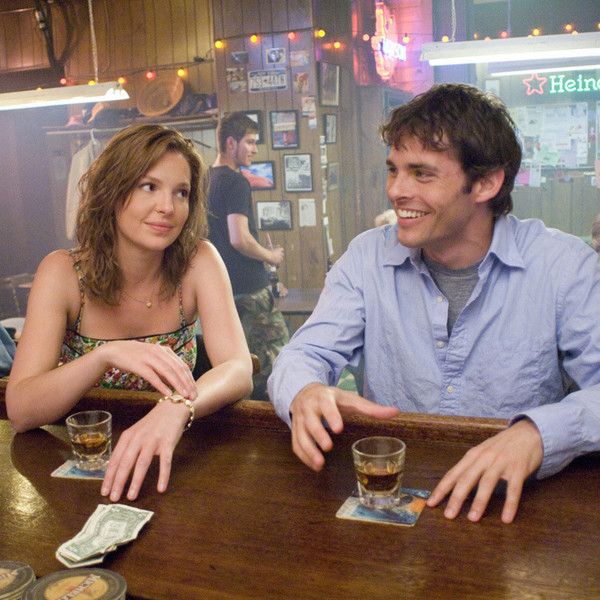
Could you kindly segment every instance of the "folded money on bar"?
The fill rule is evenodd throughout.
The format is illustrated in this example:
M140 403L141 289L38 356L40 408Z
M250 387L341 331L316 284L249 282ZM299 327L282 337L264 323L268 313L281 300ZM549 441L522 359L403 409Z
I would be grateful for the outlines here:
M154 513L150 511L136 508L121 504L100 504L76 536L61 545L56 552L56 558L63 564L70 568L82 567L101 563L107 553L113 551L119 546L136 539L141 528L150 520Z

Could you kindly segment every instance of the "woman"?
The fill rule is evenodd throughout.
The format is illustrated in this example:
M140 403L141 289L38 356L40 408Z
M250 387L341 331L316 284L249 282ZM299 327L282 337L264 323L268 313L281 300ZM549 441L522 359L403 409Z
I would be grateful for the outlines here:
M251 359L234 304L227 272L215 248L202 238L206 230L204 166L192 143L175 131L156 125L130 126L116 135L81 180L82 199L77 221L78 246L74 251L58 250L45 257L39 266L29 298L28 310L6 394L7 413L17 432L52 422L65 415L93 385L129 389L157 389L164 397L148 414L121 435L108 466L100 493L118 501L132 472L127 498L135 500L154 454L159 456L158 492L167 489L173 450L190 421L251 393ZM191 373L196 357L195 319L199 316L208 355L214 367L195 382Z

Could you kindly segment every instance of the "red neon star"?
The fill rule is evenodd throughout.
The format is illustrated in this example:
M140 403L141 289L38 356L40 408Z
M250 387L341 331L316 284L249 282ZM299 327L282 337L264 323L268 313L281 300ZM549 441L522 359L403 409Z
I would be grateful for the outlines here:
M547 77L540 77L537 73L533 73L530 78L522 80L523 84L527 87L526 95L529 96L537 93L538 94L543 95L544 91L543 86L547 81Z

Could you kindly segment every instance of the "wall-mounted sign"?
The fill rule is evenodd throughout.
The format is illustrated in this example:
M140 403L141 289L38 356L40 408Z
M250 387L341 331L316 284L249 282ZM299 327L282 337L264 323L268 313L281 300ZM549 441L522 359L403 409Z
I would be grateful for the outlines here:
M249 92L262 92L287 89L288 83L287 71L285 68L281 69L277 68L277 69L249 71L248 74Z
M526 95L529 96L536 94L542 95L546 94L585 93L600 91L600 78L592 77L586 77L581 73L575 77L570 77L564 74L551 74L547 77L532 73L531 77L521 80L526 88Z
M382 80L387 81L392 77L398 61L406 61L406 47L398 42L398 34L396 28L396 20L385 3L379 1L375 3L375 18L376 30L371 39L371 43L374 53L376 68L378 74Z

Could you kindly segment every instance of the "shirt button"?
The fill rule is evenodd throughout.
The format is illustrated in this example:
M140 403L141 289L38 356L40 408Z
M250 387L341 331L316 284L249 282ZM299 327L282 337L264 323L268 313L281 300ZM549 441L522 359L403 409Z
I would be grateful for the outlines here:
M447 392L449 393L453 393L454 391L454 387L452 385L448 385L447 388Z
M445 346L445 342L440 340L439 339L436 343L436 347L439 348L443 348Z
M443 296L437 296L436 300L437 300L438 304L439 303L443 302L444 299Z

